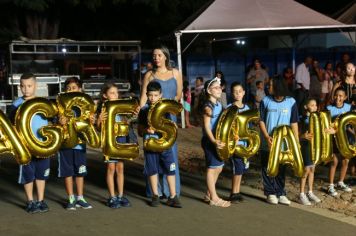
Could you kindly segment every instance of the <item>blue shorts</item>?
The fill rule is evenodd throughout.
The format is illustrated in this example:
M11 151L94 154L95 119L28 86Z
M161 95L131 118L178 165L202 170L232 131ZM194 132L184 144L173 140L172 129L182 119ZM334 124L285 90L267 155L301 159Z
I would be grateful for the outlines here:
M216 148L216 146L206 137L204 135L201 141L201 145L204 151L206 162L207 169L208 168L219 168L224 166L224 162L219 160Z
M230 162L232 166L233 175L240 175L244 174L247 170L244 160L240 157L236 156L232 156L231 158L230 156Z
M129 137L127 136L120 136L116 138L116 142L119 143L128 143L129 141ZM122 161L124 160L116 159L110 159L110 157L107 158L109 158L108 160L105 156L104 158L104 162L107 163L119 163L117 162Z
M310 145L308 141L302 141L300 142L301 146L301 150L304 166L305 167L309 167L314 166L314 164L311 158L310 153Z
M85 150L75 149L62 149L59 151L58 160L59 165L58 170L58 177L68 177L72 176L79 177L83 177L87 175L86 158L86 154Z
M144 165L144 174L148 176L152 176L158 174L164 174L168 176L170 176L175 175L176 167L173 155L172 148L166 150L161 153L148 151L144 151L145 162Z
M26 184L34 181L35 180L46 180L49 178L50 170L50 158L40 158L32 157L32 159L30 163L26 165L20 165L19 172L19 178L18 183L21 184Z

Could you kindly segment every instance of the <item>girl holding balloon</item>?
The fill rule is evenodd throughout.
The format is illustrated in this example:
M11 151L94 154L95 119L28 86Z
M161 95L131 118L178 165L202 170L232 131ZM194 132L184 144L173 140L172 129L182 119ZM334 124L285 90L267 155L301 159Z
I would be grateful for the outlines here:
M222 93L222 89L219 78L214 78L214 79L206 81L204 85L205 100L199 102L199 111L202 112L203 118L203 135L201 143L203 149L205 154L207 169L206 180L208 189L204 200L212 206L223 207L228 207L231 205L231 201L226 201L220 198L217 194L215 185L224 165L224 162L218 159L216 148L222 148L226 145L219 140L214 137L219 117L223 109L221 104L218 100L220 99Z
M111 208L129 207L131 205L128 199L123 196L124 188L124 164L123 160L116 160L108 158L104 161L107 163L107 169L106 180L110 197L107 201L107 205ZM102 109L102 104L106 101L118 100L119 96L118 86L114 83L105 83L101 90L101 100L98 106L98 112L97 126L101 127L102 122L104 122L107 118L107 112ZM129 136L123 137L120 136L116 139L118 143L125 143L129 142ZM117 115L115 119L117 123L122 120L121 116ZM116 195L115 188L115 179L116 181L118 195ZM116 172L116 178L114 177Z

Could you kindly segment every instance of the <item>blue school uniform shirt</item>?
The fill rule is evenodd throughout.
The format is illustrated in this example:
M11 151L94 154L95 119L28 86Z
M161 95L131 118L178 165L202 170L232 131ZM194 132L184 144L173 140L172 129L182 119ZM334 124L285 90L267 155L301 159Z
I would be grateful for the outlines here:
M48 125L48 121L43 115L39 114L35 114L32 119L30 124L32 131L37 139L41 141L45 140L44 139L39 133L39 129L43 127ZM13 102L12 107L13 105L13 109L16 109L25 102L25 98L21 97L19 98Z
M351 111L352 107L350 104L346 103L344 103L342 107L338 107L335 105L329 105L327 106L327 110L329 110L331 115L332 120L333 120L339 116L340 115L347 112Z
M215 137L215 135L217 125L220 115L223 110L222 104L219 102L215 103L217 104L210 103L212 102L207 102L204 106L204 110L206 106L207 106L212 109L212 113L210 121L210 129L212 132ZM206 131L205 130L203 126L203 136L206 137L207 137Z
M267 96L261 101L260 108L260 118L265 124L268 134L272 137L274 129L279 126L284 125L289 125L292 123L298 123L298 108L295 99L291 97L287 96L281 101L276 101L273 96ZM265 140L263 135L261 135L261 150L268 150L268 145L266 140Z
M247 104L244 104L242 108L238 108L237 113L240 113L251 109L250 108ZM237 144L239 145L243 145L241 146L247 147L247 141L243 140L239 141L238 142ZM227 108L228 108L234 104L232 103L230 104L228 104Z

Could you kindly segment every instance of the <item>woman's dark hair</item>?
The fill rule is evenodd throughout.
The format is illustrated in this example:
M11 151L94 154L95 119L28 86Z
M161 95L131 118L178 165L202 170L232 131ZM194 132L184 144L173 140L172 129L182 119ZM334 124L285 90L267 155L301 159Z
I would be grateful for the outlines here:
M161 50L163 54L164 54L166 58L165 65L168 70L171 70L172 69L170 61L170 53L167 47L163 45L158 45L160 46L154 47L154 49L152 51L152 55L154 51L154 50L159 49L157 50ZM153 68L151 69L155 72L157 70L157 66L153 63Z
M291 95L285 80L279 75L277 75L272 78L272 84L273 96L276 97L282 97L291 96Z
M74 77L68 77L65 81L64 86L66 87L71 83L76 83L79 88L82 88L82 82L78 77L72 76Z
M146 88L147 93L153 91L157 91L161 93L162 90L161 87L160 83L156 81L152 81L148 83L147 86L147 90Z

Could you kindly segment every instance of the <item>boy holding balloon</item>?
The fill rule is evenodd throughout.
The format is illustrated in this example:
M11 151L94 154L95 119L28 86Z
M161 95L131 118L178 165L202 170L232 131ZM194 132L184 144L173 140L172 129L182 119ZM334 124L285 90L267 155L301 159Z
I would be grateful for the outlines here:
M19 184L23 184L27 200L27 202L25 210L29 213L47 212L49 210L48 206L44 200L45 185L50 173L50 158L42 158L32 157L32 159L28 165L20 165ZM23 96L14 101L10 109L10 117L14 122L16 112L19 107L26 101L35 98L37 86L35 74L27 73L21 76L20 81L20 89ZM41 115L37 114L32 117L31 125L32 131L37 139L42 140L43 138L39 133L40 128L48 125L48 120ZM34 201L33 193L34 183L36 184L38 201Z
M161 174L161 172L167 176L167 180L171 196L168 197L166 204L171 207L180 208L182 207L177 194L176 193L175 181L176 177L176 167L173 156L172 149L169 149L162 152L157 152L149 150L144 150L145 161L144 168L144 173L148 176L151 188L152 193L153 193L150 205L153 207L159 207L160 201L158 190L158 174ZM144 140L151 138L158 139L159 136L152 127L149 127L147 117L150 106L155 104L161 99L162 95L162 91L160 83L153 81L147 84L147 91L148 105L145 105L140 111L138 119L139 121L138 132L140 136L143 136Z

